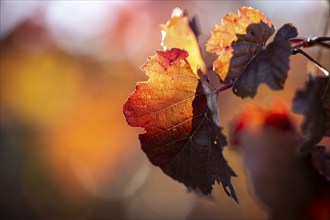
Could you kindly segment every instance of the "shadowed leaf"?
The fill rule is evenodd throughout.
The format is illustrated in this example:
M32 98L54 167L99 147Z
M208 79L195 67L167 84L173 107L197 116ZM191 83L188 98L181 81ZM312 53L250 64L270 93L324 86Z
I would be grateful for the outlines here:
M164 48L164 50L174 48L178 48L186 50L190 55L187 59L193 71L196 75L199 68L204 74L206 71L206 67L204 62L202 58L197 38L195 34L197 31L196 17L190 23L189 19L180 8L175 8L173 11L172 16L166 24L161 25L162 39L163 39L161 44Z
M274 41L284 40L288 40L288 39L296 37L298 34L297 29L291 24L286 24L282 26L276 34L274 38Z
M256 44L248 42L238 42L229 47L228 47L221 52L218 57L214 63L213 67L219 76L221 81L225 83L229 83L230 82L239 76L246 66L255 55L262 50L262 47Z
M221 131L219 125L218 110L216 104L216 95L206 83L201 81L193 72L187 60L188 54L186 51L174 48L166 51L158 51L156 55L149 58L147 63L142 66L142 70L144 70L149 78L148 81L138 83L136 89L129 97L123 108L128 124L132 126L141 127L145 129L146 133L139 135L140 140L143 150L154 165L158 166L167 174L173 178L183 183L190 188L199 190L205 194L209 194L215 181L221 182L226 192L237 201L234 189L230 181L231 176L236 176L228 165L222 154L223 147L226 145L226 140ZM229 186L230 192L226 191Z
M224 16L221 24L215 26L207 43L207 51L215 53L219 55L213 65L213 68L220 78L220 82L229 83L234 79L243 71L246 66L255 55L260 52L268 39L274 32L274 27L268 18L258 10L248 7L242 7L238 9L238 15L231 13Z
M274 90L278 90L283 89L289 68L289 57L291 54L291 46L289 40L289 38L295 37L297 35L297 31L295 27L290 24L286 24L280 28L273 41L262 50L253 57L251 59L237 78L238 79L234 82L233 89L234 93L242 98L249 97L253 98L256 94L258 86L262 83L266 83L270 88ZM231 61L232 64L237 58Z
M302 126L302 130L303 134L308 136L307 140L306 140L301 149L303 151L312 149L322 138L324 136L330 136L330 103L329 99L330 93L330 81L328 77L320 77L309 75L308 80L303 89L297 91L294 98L293 103L293 111L304 115L305 119Z
M312 159L312 163L315 169L317 169L321 175L325 176L326 179L329 183L330 181L330 156L329 152L326 152L326 147L322 146L315 146L311 151Z
M238 10L238 15L230 13L224 16L221 24L215 26L207 43L207 51L219 55L213 64L213 68L219 76L221 82L226 84L236 80L233 86L233 90L235 94L243 98L248 97L254 97L258 87L261 83L265 83L274 90L282 89L285 81L287 77L287 73L289 68L289 62L288 58L291 53L291 49L289 39L297 36L297 29L290 24L287 24L280 28L272 43L265 47L266 42L273 33L275 29L269 19L258 10L251 8L243 7Z

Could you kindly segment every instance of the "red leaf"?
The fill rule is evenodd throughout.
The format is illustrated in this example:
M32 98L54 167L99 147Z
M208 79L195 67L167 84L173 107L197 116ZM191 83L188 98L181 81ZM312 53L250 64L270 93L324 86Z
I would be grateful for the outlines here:
M138 83L136 89L129 97L123 108L128 124L132 126L143 127L147 133L139 135L142 147L150 160L154 165L158 166L167 174L173 178L183 183L188 187L194 189L198 189L206 195L211 192L214 181L221 182L226 192L237 201L234 189L230 181L231 176L236 176L228 165L222 154L223 147L227 144L225 138L222 134L219 126L218 111L216 103L216 94L212 92L206 82L201 82L194 74L187 60L188 52L178 49L172 49L165 51L158 51L156 55L149 58L147 63L142 66L142 70L144 70L149 78L148 81ZM230 193L225 189L228 185Z

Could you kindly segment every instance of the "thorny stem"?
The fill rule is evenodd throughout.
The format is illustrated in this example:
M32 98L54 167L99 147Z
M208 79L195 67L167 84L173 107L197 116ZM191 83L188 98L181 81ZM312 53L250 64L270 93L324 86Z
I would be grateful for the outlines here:
M225 85L221 87L215 89L214 91L215 93L219 93L228 89L232 87L233 86L233 82L230 83Z
M294 55L298 53L302 54L304 56L315 64L326 76L329 76L329 71L327 69L314 59L302 50L299 48L292 48L292 54Z

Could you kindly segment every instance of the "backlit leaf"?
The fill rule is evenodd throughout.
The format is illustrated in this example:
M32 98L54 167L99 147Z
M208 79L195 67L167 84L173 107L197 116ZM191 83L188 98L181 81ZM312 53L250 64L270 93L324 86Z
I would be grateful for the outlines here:
M303 89L297 91L294 98L293 103L293 111L304 115L305 119L302 126L302 131L304 135L307 135L307 139L300 150L308 150L312 148L321 140L323 136L330 136L330 103L329 99L330 95L330 82L329 77L320 77L309 75L308 80Z
M205 73L206 71L206 67L201 55L200 49L197 38L190 24L189 17L179 8L175 8L173 11L172 16L166 24L161 25L162 39L162 45L164 48L164 50L174 48L178 48L186 50L189 54L189 57L187 59L194 73L197 75L198 68Z
M228 83L240 75L240 74L255 55L262 50L270 36L274 33L275 29L269 19L262 13L258 10L248 7L242 7L238 9L238 15L231 13L224 16L221 24L215 26L207 43L207 51L219 55L213 65L213 68L220 78L220 82Z
M235 42L249 42L264 46L267 40L274 32L274 28L272 24L268 18L264 14L258 10L254 9L250 7L242 7L238 9L238 15L231 13L228 14L223 17L221 24L215 26L211 32L211 36L207 43L207 51L220 55L224 49L230 46Z
M238 42L229 47L228 47L221 52L216 60L213 65L214 69L220 78L220 82L221 81L227 84L239 76L246 66L256 54L262 50L262 47L256 44L248 42Z
M154 165L158 166L167 174L173 178L183 183L188 187L194 189L198 189L205 194L210 194L214 181L221 182L226 192L237 201L234 189L230 181L231 176L236 176L228 165L222 154L223 147L226 145L226 139L222 134L219 125L218 110L214 105L216 99L216 95L205 82L202 82L193 72L187 60L188 53L183 50L174 48L166 51L157 51L156 55L149 58L147 63L142 66L142 69L149 78L147 82L139 82L134 92L129 96L128 100L125 104L123 110L129 125L137 127L143 127L147 133L139 135L140 140L143 150ZM229 186L230 192L226 191Z
M273 33L275 29L269 19L258 10L251 8L243 7L238 10L238 15L230 13L223 18L222 23L218 25L212 30L211 35L207 43L207 51L217 54L218 58L214 61L213 68L218 75L222 83L229 83L236 80L233 86L233 90L235 94L243 98L248 97L254 97L258 87L261 83L265 83L274 90L282 89L289 69L288 62L288 58L291 53L291 49L289 39L297 36L297 29L290 24L284 25L277 33L272 43L265 47L266 42Z

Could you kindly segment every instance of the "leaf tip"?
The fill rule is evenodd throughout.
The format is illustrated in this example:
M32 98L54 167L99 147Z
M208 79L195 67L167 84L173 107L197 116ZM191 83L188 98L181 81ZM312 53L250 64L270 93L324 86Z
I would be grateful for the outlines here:
M277 32L274 38L274 41L283 40L290 40L288 39L293 38L297 37L298 33L298 31L296 27L292 24L290 23L286 23L288 24L284 24Z
M171 17L173 18L174 17L180 17L184 16L184 11L179 7L177 7L173 9Z

